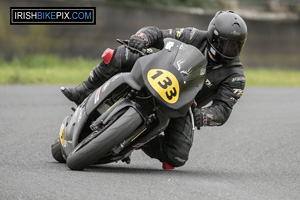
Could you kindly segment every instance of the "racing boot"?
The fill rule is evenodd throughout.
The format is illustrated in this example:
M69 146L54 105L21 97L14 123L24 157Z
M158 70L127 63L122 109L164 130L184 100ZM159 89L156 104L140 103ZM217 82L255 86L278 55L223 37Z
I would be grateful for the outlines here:
M86 80L81 84L77 86L74 88L69 88L61 87L61 91L69 100L73 102L77 105L79 105L89 94L93 92L96 87L96 84L92 84L94 83L91 81L90 75L87 80Z
M112 71L113 67L110 62L111 61L114 54L114 51L108 48L102 55L102 57L103 61L98 65L94 67L92 71L90 72L89 76L83 83L79 85L74 88L69 88L61 87L61 92L71 101L78 105L91 93L97 88L99 87L113 75L114 71Z

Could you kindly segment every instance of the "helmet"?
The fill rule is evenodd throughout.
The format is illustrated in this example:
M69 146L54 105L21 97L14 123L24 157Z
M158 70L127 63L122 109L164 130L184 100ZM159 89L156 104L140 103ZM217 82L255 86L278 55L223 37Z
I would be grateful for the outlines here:
M232 11L219 11L211 21L208 27L207 39L208 41L208 50L213 58L215 60L220 63L227 63L233 60L239 56L242 50L246 40L247 36L247 28L246 24L243 19Z

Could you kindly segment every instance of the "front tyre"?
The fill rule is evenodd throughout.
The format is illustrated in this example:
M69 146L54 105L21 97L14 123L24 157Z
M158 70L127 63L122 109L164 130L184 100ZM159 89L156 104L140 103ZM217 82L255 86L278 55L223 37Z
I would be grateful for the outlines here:
M113 148L119 144L134 132L137 128L142 122L142 119L138 112L133 108L129 107L127 111L102 133L87 144L78 150L75 149L68 157L67 162L68 167L72 170L82 170L87 167L93 164L101 158L105 157Z
M51 150L53 158L57 161L61 163L66 163L66 161L63 156L62 154L60 141L58 137L51 146Z

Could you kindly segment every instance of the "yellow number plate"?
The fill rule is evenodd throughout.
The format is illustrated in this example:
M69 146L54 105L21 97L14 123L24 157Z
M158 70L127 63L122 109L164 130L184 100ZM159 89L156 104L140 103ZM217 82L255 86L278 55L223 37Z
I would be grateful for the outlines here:
M177 78L170 72L166 70L158 69L152 69L147 73L147 78L150 84L155 91L167 102L171 104L172 104L176 103L179 97L179 84Z

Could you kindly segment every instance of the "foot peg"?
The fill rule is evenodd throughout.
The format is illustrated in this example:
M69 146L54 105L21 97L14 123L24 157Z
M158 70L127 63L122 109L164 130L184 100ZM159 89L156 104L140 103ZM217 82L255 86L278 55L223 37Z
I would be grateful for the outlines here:
M124 163L129 164L131 163L131 159L130 156L127 157L122 160L122 162L126 162Z

